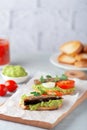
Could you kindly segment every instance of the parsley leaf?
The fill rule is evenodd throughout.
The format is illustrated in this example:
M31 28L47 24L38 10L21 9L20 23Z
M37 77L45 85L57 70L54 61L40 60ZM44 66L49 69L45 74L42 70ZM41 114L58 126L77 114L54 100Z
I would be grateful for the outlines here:
M45 82L45 80L43 76L40 77L40 82L43 83Z
M46 78L52 78L52 76L48 75L46 75Z
M33 94L34 96L38 96L42 95L38 92L31 92L31 94Z
M60 76L60 80L67 80L68 78L65 74L62 74L61 78Z

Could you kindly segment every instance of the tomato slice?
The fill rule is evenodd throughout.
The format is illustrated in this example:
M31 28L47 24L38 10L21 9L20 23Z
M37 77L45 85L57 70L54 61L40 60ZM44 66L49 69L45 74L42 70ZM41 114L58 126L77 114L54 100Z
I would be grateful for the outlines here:
M73 80L63 80L56 82L56 86L57 86L63 89L69 89L74 87L75 85L75 81Z

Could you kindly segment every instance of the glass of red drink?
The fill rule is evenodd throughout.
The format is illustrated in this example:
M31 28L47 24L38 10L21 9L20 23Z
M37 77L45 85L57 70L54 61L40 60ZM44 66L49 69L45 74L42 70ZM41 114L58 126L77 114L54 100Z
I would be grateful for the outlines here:
M5 39L0 39L0 67L4 65L9 64L10 60L10 48L9 41Z

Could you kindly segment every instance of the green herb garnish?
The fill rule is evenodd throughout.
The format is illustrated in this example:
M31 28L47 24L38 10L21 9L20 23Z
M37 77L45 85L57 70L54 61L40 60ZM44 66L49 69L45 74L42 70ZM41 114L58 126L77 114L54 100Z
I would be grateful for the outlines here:
M43 83L45 82L45 80L43 76L40 77L40 82Z
M62 74L61 78L60 76L60 80L67 80L68 78L65 74Z
M48 75L46 75L46 78L52 78L52 76Z
M31 94L33 94L34 96L38 96L42 95L38 92L31 92Z

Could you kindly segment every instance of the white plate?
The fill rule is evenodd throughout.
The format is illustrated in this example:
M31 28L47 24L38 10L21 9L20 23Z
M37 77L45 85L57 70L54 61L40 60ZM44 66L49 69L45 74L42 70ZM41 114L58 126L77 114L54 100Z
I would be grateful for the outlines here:
M53 54L50 58L50 62L54 65L60 68L70 70L76 70L87 71L87 68L82 68L76 67L72 65L64 64L58 62L57 58L59 54L60 53L57 53Z
M29 75L21 77L10 77L6 76L1 73L1 75L5 81L8 80L13 80L17 83L22 83L28 80L29 76Z

